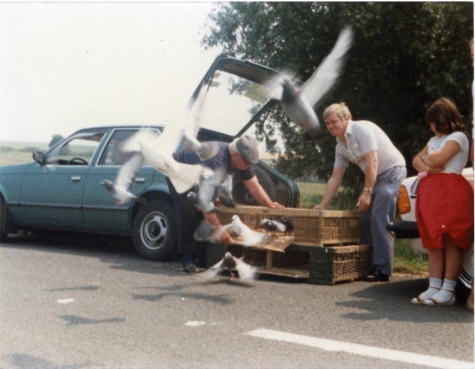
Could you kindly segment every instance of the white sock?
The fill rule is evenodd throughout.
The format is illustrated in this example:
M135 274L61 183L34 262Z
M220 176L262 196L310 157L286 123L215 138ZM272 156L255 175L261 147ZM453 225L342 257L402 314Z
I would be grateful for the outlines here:
M454 295L454 292L457 281L454 281L445 279L442 286L441 290L431 297L437 298L435 299L439 300L441 303L445 303L450 301Z
M430 278L429 281L429 288L424 292L419 295L422 299L427 300L440 291L442 284L442 280L437 278Z

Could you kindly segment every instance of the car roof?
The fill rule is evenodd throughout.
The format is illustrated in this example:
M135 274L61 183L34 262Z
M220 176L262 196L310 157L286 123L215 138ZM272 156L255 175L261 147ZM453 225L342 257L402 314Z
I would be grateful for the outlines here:
M135 125L125 125L103 126L93 126L85 128L79 130L74 133L75 135L83 133L93 133L97 131L108 131L118 129L124 130L131 129L135 130L144 128L147 129L163 129L165 125L152 125L142 126L137 124ZM202 127L198 133L198 139L202 141L221 141L228 142L233 141L234 137L207 129L203 128Z

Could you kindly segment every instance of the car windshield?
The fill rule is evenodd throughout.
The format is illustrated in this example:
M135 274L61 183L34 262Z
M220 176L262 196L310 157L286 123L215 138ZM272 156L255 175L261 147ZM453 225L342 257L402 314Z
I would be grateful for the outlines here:
M269 89L262 85L223 71L218 71L214 75L208 89L204 104L200 112L200 123L201 127L222 133L232 136L236 136L242 129L263 106L269 100Z

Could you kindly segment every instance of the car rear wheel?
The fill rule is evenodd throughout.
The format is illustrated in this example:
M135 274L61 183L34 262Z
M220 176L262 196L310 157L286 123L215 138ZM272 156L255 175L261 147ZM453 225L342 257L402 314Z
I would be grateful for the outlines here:
M134 221L133 230L133 238L135 247L138 253L147 260L162 261L169 259L176 252L177 234L175 212L173 208L168 202L161 200L157 200L144 205L138 213Z
M4 241L6 238L8 234L4 232L4 227L6 220L6 209L4 201L2 197L0 197L0 242Z

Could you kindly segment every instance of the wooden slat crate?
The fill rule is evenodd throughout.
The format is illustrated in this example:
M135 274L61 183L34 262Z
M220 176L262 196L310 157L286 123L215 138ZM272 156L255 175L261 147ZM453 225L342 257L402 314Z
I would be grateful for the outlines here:
M305 209L291 208L278 210L257 206L238 206L234 208L218 207L221 211L218 216L222 224L229 224L233 215L238 215L243 223L255 230L260 227L260 223L263 218L272 218L274 217L287 218L293 221L295 227L294 234L294 244L313 246L322 246L348 244L359 244L358 212L352 211L324 210L324 211Z
M228 251L237 257L244 257L244 261L260 268L260 274L275 275L299 279L306 279L310 283L331 285L338 282L351 281L364 277L370 273L372 266L372 248L367 245L333 246L321 247L292 245L286 248L284 253L237 245L224 246L217 243L208 243L208 255L209 267L224 257L224 253Z

